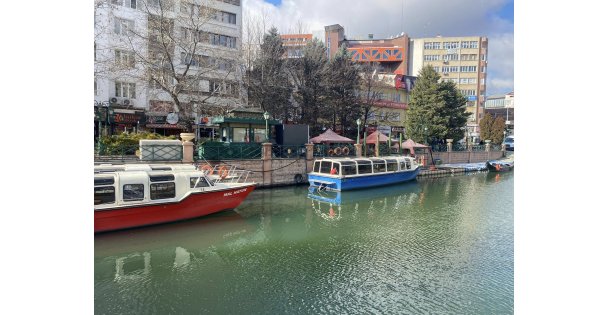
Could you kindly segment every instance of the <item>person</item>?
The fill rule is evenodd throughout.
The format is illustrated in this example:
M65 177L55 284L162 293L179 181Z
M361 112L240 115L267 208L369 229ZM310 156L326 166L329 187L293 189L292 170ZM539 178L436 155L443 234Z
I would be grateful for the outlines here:
M335 167L332 167L330 173L330 175L334 175L337 174L337 171Z

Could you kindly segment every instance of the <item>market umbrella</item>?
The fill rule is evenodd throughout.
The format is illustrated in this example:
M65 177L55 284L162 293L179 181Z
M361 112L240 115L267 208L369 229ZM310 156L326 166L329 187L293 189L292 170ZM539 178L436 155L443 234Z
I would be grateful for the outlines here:
M379 136L379 141L382 142L387 142L389 139L390 138L377 130L367 136L366 140L366 144L375 144L378 136Z
M355 141L346 137L340 136L330 129L328 129L323 133L321 134L316 137L310 139L310 142L315 143L354 143Z

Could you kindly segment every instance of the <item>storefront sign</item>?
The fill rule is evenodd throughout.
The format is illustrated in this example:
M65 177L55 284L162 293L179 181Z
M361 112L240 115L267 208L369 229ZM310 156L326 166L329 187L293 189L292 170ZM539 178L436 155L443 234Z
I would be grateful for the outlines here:
M144 116L143 112L130 114L132 113L117 113L115 112L111 117L111 122L118 124L137 124L138 122L142 123L145 122Z

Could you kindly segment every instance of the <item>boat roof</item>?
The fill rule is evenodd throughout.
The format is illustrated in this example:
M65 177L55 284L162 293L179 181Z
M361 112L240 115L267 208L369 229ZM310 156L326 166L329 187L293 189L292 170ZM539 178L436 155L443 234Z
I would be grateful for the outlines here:
M189 171L196 170L196 166L189 164L125 164L119 165L105 164L102 164L94 166L94 172L97 173L109 172L124 171Z
M395 161L408 159L413 160L413 157L401 156L390 156L388 157L358 157L354 158L348 157L330 158L324 157L321 159L317 159L317 161L329 161L341 163L345 162L348 164L356 162L374 162Z

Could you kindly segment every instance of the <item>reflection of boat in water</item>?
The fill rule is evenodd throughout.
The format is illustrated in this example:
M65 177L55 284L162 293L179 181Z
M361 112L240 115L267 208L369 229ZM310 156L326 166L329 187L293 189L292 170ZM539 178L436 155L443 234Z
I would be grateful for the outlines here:
M409 183L399 184L390 186L353 191L329 191L321 189L317 187L309 187L307 197L311 200L313 208L318 215L327 220L339 220L342 216L342 211L353 208L361 209L365 208L369 209L373 208L374 204L380 202L388 204L384 201L388 198L403 198L406 202L410 202L419 197L418 193L422 190L417 182L411 182Z
M328 190L342 191L360 189L403 183L409 181L415 180L420 168L414 158L402 156L394 156L396 157L376 158L323 158L314 162L313 171L308 174L308 180L311 186L317 187Z

